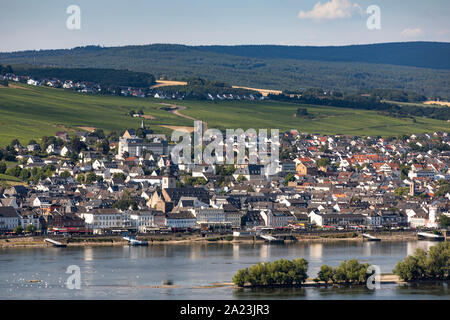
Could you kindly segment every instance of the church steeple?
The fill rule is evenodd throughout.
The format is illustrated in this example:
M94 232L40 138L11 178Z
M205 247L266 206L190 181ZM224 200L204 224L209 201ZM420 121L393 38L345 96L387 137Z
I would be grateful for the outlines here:
M146 130L145 124L145 120L143 119L141 123L141 129Z

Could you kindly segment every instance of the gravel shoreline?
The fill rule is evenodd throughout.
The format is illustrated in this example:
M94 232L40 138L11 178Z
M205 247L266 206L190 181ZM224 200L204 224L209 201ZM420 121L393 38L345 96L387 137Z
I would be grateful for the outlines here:
M236 239L230 240L220 239L224 237L219 235L211 238L197 237L189 237L180 239L177 237L168 237L162 238L147 236L139 236L138 239L147 240L149 246L155 245L178 244L183 244L187 245L196 244L212 244L216 243L225 244L262 244L266 242L260 239L256 240L250 239ZM101 238L97 237L75 238L71 239L59 237L54 239L63 243L67 243L67 247L109 246L123 246L128 245L128 242L120 237L114 236ZM0 248L38 248L53 247L52 245L44 241L45 236L38 236L34 237L18 237L14 238L0 239ZM319 243L330 242L361 242L366 241L359 237L346 238L332 237L323 237L319 236L297 236L298 242L315 242ZM395 235L376 235L383 241L412 241L417 240L417 236L410 234L397 234Z

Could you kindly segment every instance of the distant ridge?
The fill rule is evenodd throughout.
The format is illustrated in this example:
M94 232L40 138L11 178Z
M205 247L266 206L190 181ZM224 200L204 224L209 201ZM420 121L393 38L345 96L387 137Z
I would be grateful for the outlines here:
M386 64L441 69L450 69L450 43L434 42L398 42L394 43L388 43L357 45L339 46L296 46L264 45L210 46L202 46L196 47L197 49L211 52L222 53L239 56L267 59L288 59L322 61L360 62Z
M0 64L7 65L27 64L44 67L117 69L151 73L158 79L179 80L185 81L190 78L199 77L210 80L225 82L231 85L279 90L294 90L311 87L342 91L362 91L372 89L392 89L410 91L435 99L450 99L450 43L432 42L404 42L341 46L314 47L308 46L254 45L218 46L191 46L175 44L132 45L115 47L87 46L70 49L27 51L8 53L0 53Z
M288 59L337 62L358 62L396 65L440 69L450 69L450 43L444 42L425 42L400 42L335 46L302 46L280 45L209 45L193 46L174 44L133 45L110 47L93 46L77 47L70 49L38 50L31 50L6 53L0 53L0 61L4 60L25 58L32 54L38 57L88 52L103 52L113 50L125 50L142 49L152 51L161 51L166 50L183 52L184 51L199 50L205 52L210 52L244 57L264 59Z

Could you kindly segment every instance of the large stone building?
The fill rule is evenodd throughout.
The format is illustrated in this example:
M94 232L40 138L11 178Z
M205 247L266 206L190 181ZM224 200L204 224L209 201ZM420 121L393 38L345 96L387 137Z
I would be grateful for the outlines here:
M123 136L119 140L119 144L118 157L123 158L124 153L127 152L129 157L141 157L144 153L144 151L150 151L156 155L160 155L167 154L168 149L168 145L167 141L163 139L161 135L153 135L145 128L145 124L143 122L141 126L142 131L146 137L146 139L141 138L137 136L134 130L126 130Z

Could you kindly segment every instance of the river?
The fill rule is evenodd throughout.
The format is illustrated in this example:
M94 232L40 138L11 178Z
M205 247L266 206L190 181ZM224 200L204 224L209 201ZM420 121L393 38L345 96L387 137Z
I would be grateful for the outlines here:
M345 259L357 259L361 262L378 265L383 273L390 273L397 262L403 259L417 248L427 249L436 243L425 241L411 241L407 242L393 241L371 242L337 241L324 243L302 242L284 245L206 243L208 244L161 244L145 247L113 246L52 248L14 248L0 249L0 299L260 299L438 299L450 299L449 283L412 285L383 284L380 289L370 291L367 287L339 288L316 288L240 290L227 286L213 286L219 282L230 282L233 275L237 270L261 262L302 257L309 261L308 275L313 278L322 264L335 266ZM71 264L80 268L80 289L68 289L66 283L71 274L65 273ZM175 287L161 287L164 281L171 281ZM29 280L40 280L40 282L29 282Z

